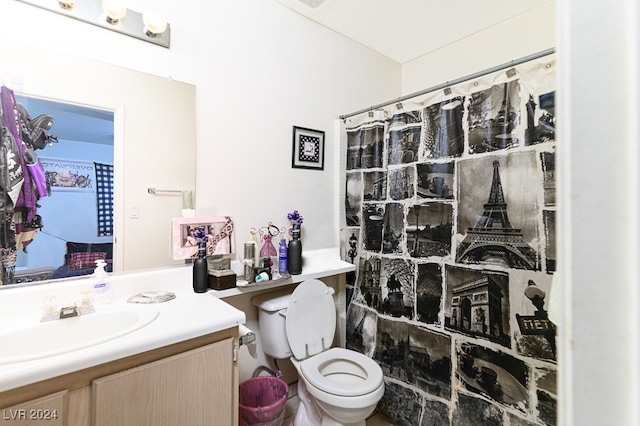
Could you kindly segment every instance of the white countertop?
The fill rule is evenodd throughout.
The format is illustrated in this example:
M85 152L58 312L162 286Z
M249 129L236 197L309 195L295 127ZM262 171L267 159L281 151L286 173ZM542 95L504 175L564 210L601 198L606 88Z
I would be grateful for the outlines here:
M303 273L281 280L246 287L198 294L192 290L192 268L188 266L164 268L128 273L110 274L110 280L114 295L113 301L107 306L111 309L120 306L138 309L157 309L159 313L156 319L146 326L118 338L83 349L35 360L8 364L0 364L0 392L119 359L186 340L244 324L246 320L245 313L224 302L221 298L259 291L299 282L307 279L331 276L354 270L354 266L340 260L336 248L306 252L303 257ZM38 284L0 289L0 324L18 320L27 316L40 318L40 306L45 296L55 295L61 303L77 300L80 291L90 286L89 277ZM147 305L125 303L129 297L140 292L161 290L176 293L176 298L167 302ZM100 306L96 306L96 311L101 310Z
M353 271L355 270L355 265L341 260L339 254L338 249L330 248L303 252L302 261L302 273L298 275L287 275L287 277L272 281L268 281L252 284L246 287L237 287L224 290L210 290L210 292L219 298L223 298L261 291L301 282L310 279L327 277ZM239 275L243 274L240 264L232 262L232 269Z
M90 347L31 361L4 364L0 364L0 392L140 353L243 324L246 320L245 314L209 293L197 294L191 289L191 268L171 268L139 273L118 275L111 280L115 293L113 302L105 306L111 309L121 306L136 309L158 309L159 315L150 324L123 336ZM62 282L0 291L0 322L25 318L25 312L31 312L31 317L39 318L39 308L33 311L33 301L40 303L43 295L55 294L59 301L74 300L81 289L89 283L88 278ZM125 303L128 297L143 291L166 290L176 293L176 298L166 302L146 305ZM27 310L15 316L16 307ZM105 307L95 306L97 312Z

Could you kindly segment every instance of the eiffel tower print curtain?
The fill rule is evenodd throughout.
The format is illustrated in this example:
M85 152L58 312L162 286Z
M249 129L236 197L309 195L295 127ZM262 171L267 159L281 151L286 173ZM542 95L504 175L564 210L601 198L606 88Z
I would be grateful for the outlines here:
M430 419L421 424L502 424L507 417L514 423L555 424L557 401L555 327L547 314L549 294L556 265L555 234L555 58L552 54L345 119L346 167L344 178L345 212L342 231L343 259L356 264L356 273L348 279L350 298L347 315L347 346L373 357L383 368L387 390L378 408L401 423L420 424L420 419Z

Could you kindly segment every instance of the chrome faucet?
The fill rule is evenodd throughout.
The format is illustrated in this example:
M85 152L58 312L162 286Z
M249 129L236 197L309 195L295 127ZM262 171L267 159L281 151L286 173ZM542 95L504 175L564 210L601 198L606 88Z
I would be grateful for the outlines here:
M73 317L78 316L80 315L79 311L75 303L74 303L64 306L60 309L58 318L61 319Z
M46 296L43 301L42 307L42 315L41 322L74 317L95 312L90 296L90 293L83 292L78 305L76 302L68 302L61 305L58 302L56 296Z

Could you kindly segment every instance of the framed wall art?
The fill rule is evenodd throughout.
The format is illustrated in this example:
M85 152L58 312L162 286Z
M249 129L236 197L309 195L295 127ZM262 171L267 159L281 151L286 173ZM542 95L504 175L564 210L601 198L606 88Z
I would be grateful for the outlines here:
M205 243L207 256L222 254L230 254L235 252L235 245L233 229L233 222L231 218L227 216L221 216L217 217L181 217L172 219L172 242L173 256L174 260L196 258L198 253L198 246L201 241Z
M324 166L324 150L325 132L296 126L293 126L293 133L292 167L297 168L323 170Z

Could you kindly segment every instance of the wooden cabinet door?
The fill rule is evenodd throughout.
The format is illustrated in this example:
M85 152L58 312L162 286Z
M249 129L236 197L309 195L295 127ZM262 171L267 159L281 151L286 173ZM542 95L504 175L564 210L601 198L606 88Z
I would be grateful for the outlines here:
M93 401L93 426L145 426L181 425L200 426L228 426L233 424L234 414L234 381L233 338L228 338L212 344L95 380L92 385Z

